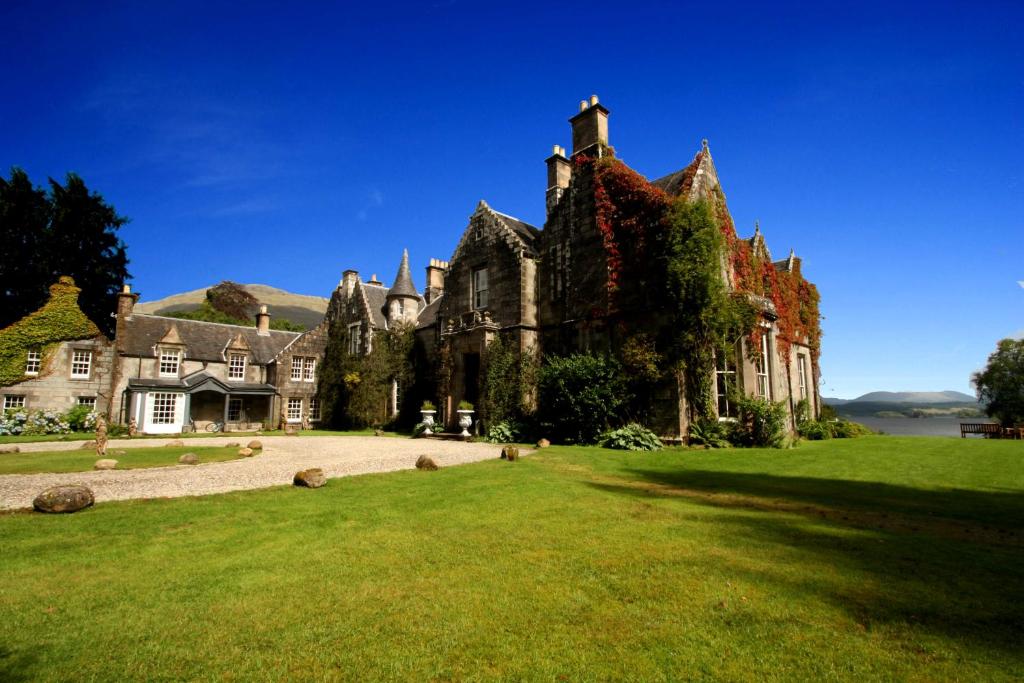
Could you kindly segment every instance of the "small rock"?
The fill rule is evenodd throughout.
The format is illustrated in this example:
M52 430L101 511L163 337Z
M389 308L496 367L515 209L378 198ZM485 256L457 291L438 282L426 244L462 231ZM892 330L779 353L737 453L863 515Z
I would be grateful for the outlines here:
M227 448L240 448L241 444L238 442L229 442L224 446Z
M247 445L248 448L254 450L262 450L263 446L261 441L257 440L251 440Z
M545 438L541 438L537 443L537 448L546 448L550 446L551 445L549 440Z
M95 462L94 466L94 470L111 470L116 468L118 461L114 459L100 459Z
M165 447L184 447L185 445L184 440L179 439L168 442Z
M379 437L384 435L384 431L381 429L374 429L374 436L375 436Z
M512 445L503 447L501 454L501 458L510 461L517 461L519 458L519 450L517 446L510 446Z
M244 457L251 457L254 453L253 449L247 448L240 448L238 451L238 455Z
M118 450L111 451L112 455L125 456L127 455L127 451L125 450L118 449Z
M293 483L296 486L312 488L318 488L324 486L326 479L322 469L318 468L313 468L297 472L294 476Z
M97 444L95 440L87 441L83 443L79 448L85 450L90 450L95 449Z
M417 469L429 471L435 471L439 469L439 465L429 456L425 455L421 455L417 460L415 465Z
M84 486L78 485L61 485L49 488L40 493L33 501L33 508L39 512L52 513L69 513L78 511L94 504L95 499L91 490Z
M19 453L21 449L16 445L9 445L5 446L0 446L0 454Z
M199 460L198 456L191 452L180 455L178 462L181 464L194 465L199 464Z

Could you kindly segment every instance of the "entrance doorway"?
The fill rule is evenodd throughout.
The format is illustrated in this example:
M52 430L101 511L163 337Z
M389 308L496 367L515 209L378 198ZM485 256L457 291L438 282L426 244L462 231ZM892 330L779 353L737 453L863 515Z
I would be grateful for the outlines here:
M479 398L480 360L480 353L463 353L463 360L464 377L463 384L463 400L476 405Z

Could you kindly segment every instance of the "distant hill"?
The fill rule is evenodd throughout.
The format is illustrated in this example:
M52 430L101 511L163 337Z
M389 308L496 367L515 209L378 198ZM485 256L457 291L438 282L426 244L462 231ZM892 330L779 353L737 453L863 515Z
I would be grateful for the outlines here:
M854 399L846 399L823 397L822 402L835 408L836 412L843 416L912 417L922 417L946 415L955 415L963 417L981 416L983 408L974 396L958 391L926 392L892 392L878 391L865 394Z
M867 393L854 399L823 398L823 401L831 405L841 405L856 402L899 403L927 404L938 403L950 403L963 402L976 403L976 397L962 392L949 390L938 392L895 392L879 391Z
M286 319L292 322L311 328L319 324L327 310L328 298L296 294L262 284L246 284L242 287L260 302L267 305L272 318ZM158 300L138 303L134 308L141 313L160 315L178 311L189 311L197 309L205 299L208 286L200 289L173 295Z

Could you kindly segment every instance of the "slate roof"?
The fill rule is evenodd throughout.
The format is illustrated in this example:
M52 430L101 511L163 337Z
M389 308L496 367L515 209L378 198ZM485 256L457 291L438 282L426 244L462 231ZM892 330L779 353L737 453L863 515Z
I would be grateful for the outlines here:
M702 158L703 150L696 155L692 162L684 168L678 171L674 172L650 182L650 184L661 189L671 196L679 196L688 193L691 189L696 172Z
M386 307L388 290L383 285L373 284L363 282L361 288L371 315L371 321L374 326L380 329L385 329L387 326L387 320L384 312Z
M224 351L238 335L242 336L253 355L253 363L266 364L276 356L278 352L295 339L301 333L271 330L267 336L259 335L255 327L196 321L135 313L124 321L125 333L118 340L122 353L129 356L152 357L155 352L154 347L159 344L172 327L176 328L178 335L185 347L185 358L192 360L225 362Z
M221 380L207 371L201 370L178 379L162 378L150 379L132 378L128 380L130 387L148 388L181 389L187 393L191 393L198 390L213 390L221 393L254 394L277 394L276 388L272 384L244 382L233 382Z
M421 310L417 320L416 329L420 329L428 327L432 325L436 322L438 312L443 295L434 299Z
M532 246L541 233L540 229L516 218L492 209L494 213L528 245Z
M393 284L387 293L388 297L395 296L420 297L412 280L409 268L408 251L403 249L403 254L401 262Z

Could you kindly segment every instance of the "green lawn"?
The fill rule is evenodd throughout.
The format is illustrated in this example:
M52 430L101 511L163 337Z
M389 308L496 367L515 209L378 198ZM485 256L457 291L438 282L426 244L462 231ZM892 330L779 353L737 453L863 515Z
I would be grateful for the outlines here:
M425 679L600 680L1019 680L1024 667L1024 442L869 436L861 440L806 443L790 451L669 451L641 455L584 448L551 448L512 463L497 460L430 473L414 471L331 480L323 490L283 488L190 499L106 503L73 515L0 514L0 680L224 680Z
M14 444L56 441L60 442L90 440L96 438L93 432L82 433L39 435L0 435L0 444ZM137 435L134 439L160 439L171 440L176 439L220 437L234 440L258 438L254 436L255 432L208 432L203 431L165 435ZM362 430L339 431L327 430L299 430L299 436L366 436L375 434L371 428ZM275 435L279 436L285 433L281 430L266 430L261 433L268 436ZM384 437L409 436L393 432L384 432ZM128 437L122 435L109 437L113 439L123 439Z
M96 461L101 457L96 454L95 449L76 449L61 451L31 452L12 454L0 454L0 474L23 474L47 472L75 472L92 470ZM109 448L105 457L118 460L117 469L133 469L177 465L179 457L185 453L195 453L201 463L216 462L239 458L237 447L197 447L191 448L187 447L154 447L125 449Z

